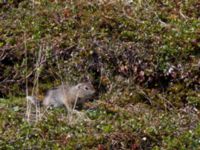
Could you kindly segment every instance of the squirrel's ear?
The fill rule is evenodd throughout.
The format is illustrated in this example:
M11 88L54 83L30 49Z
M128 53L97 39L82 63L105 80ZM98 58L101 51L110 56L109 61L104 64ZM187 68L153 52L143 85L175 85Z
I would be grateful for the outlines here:
M80 89L81 87L80 83L79 85L78 83L77 88Z

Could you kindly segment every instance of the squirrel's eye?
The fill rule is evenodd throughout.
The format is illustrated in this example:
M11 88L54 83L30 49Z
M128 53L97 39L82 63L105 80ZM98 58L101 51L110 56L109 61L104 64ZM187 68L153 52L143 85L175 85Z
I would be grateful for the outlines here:
M85 87L86 90L88 90L88 87Z

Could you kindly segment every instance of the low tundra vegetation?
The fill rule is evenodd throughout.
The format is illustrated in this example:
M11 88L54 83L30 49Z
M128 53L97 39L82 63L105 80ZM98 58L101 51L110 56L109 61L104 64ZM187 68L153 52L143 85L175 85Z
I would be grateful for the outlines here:
M142 0L134 1L98 1L76 0L72 1L58 0L36 0L32 1L18 0L0 0L0 112L0 149L97 149L101 150L108 149L130 149L134 150L141 149L147 150L154 149L198 149L200 145L200 116L199 112L200 106L200 45L199 28L200 4L198 0L181 1L177 0L173 1L167 0L163 1L155 0L146 1ZM74 122L69 122L68 114L65 108L49 109L38 121L36 117L38 109L31 105L30 123L27 119L27 109L26 94L42 97L47 90L64 82L76 83L90 79L98 92L93 100L84 104L79 114L73 116ZM38 112L45 112L44 107Z

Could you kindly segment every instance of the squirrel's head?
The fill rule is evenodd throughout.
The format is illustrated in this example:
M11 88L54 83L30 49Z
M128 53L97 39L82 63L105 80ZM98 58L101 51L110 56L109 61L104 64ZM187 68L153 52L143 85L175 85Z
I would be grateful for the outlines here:
M95 90L92 84L88 82L84 82L86 83L78 83L80 84L76 85L77 90L78 88L78 94L79 96L77 97L82 98L90 98L95 94Z

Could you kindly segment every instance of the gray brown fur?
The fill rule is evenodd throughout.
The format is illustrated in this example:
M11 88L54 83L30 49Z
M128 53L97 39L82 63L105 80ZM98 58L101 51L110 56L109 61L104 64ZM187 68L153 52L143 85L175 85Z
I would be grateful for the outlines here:
M77 103L81 103L85 102L86 99L90 98L94 95L95 91L95 90L92 84L90 83L80 83L74 86L66 85L62 85L48 91L47 94L44 99L42 104L45 106L51 106L51 105L55 107L59 107L60 106L65 105L67 109L72 108L77 100ZM36 99L30 96L26 97L32 102L36 104Z

